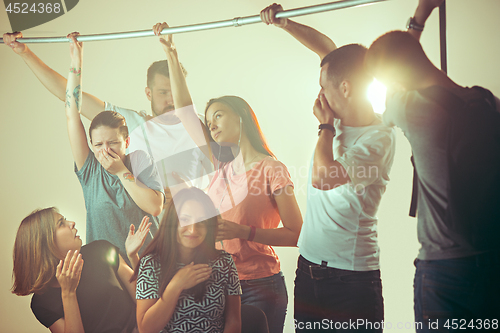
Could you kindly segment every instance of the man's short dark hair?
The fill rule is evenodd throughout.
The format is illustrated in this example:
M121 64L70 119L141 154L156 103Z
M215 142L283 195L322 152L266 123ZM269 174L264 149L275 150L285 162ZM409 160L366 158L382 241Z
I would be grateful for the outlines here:
M348 44L334 50L328 54L322 59L321 66L322 67L327 64L329 65L327 71L328 79L338 86L342 81L347 80L352 82L363 83L371 82L374 79L365 71L364 64L364 60L367 49L365 46L358 44Z
M408 89L413 90L414 85L418 82L423 82L426 78L428 74L432 72L434 66L427 56L418 40L405 31L391 31L381 36L374 41L367 52L365 63L365 68L371 73L378 77L381 75L398 82Z
M165 76L169 79L169 69L167 60L160 60L162 61L157 61L151 64L147 72L147 87L152 88L155 77L156 74L160 74ZM187 76L187 72L181 63L181 68L183 72L184 76Z

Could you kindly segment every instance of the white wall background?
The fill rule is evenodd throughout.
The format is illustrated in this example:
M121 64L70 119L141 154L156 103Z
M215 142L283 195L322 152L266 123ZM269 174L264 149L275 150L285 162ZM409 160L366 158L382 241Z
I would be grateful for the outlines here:
M238 95L246 99L255 111L271 147L277 157L290 168L302 214L306 211L305 190L307 168L317 137L317 121L312 114L312 106L319 89L319 58L279 29L261 24L241 27L182 34L175 37L181 60L189 73L187 80L197 108L201 112L209 98L230 94ZM33 316L29 307L30 297L18 297L10 293L12 282L12 252L15 235L20 221L35 208L55 205L70 219L76 221L80 236L85 234L85 210L81 188L73 172L73 163L67 137L63 103L46 91L19 57L8 48L0 44L0 187L1 222L0 243L0 319L2 332L41 332L45 330ZM166 21L173 26L221 20L257 14L269 4L268 0L225 1L221 0L171 0L117 1L81 0L79 4L64 16L24 32L26 37L45 36L62 36L72 31L79 31L83 34L145 30L157 22ZM413 321L412 281L414 269L412 264L419 246L416 237L416 221L407 217L410 197L412 173L409 144L398 130L397 151L389 185L379 210L379 234L386 320L394 325ZM461 85L483 85L500 96L499 66L500 47L499 30L500 0L453 0L448 2L448 65L450 76ZM154 61L165 58L156 37L85 43L83 90L115 104L138 110L151 110L144 92L147 67ZM297 21L310 25L328 35L339 45L356 42L368 46L376 37L389 30L404 29L407 18L413 15L417 0L391 0L382 3L301 17ZM31 49L52 68L66 76L69 65L68 44L30 44ZM278 249L289 292L289 306L285 332L293 332L293 282L298 249ZM435 63L439 63L438 16L436 11L429 20L422 39L425 50ZM312 0L282 0L286 9L318 4ZM0 5L0 31L7 32L10 28L4 7ZM400 332L414 332L403 328Z

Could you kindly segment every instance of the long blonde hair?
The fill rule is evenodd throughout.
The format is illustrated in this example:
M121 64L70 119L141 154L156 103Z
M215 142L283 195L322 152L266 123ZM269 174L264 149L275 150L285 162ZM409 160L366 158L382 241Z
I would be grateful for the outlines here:
M13 274L14 280L12 291L14 294L22 296L42 292L47 285L54 277L59 260L57 257L57 248L54 242L54 238L56 227L56 223L54 219L54 213L57 213L57 209L51 206L50 208L40 209L34 211L24 219L18 229L14 246L13 259Z

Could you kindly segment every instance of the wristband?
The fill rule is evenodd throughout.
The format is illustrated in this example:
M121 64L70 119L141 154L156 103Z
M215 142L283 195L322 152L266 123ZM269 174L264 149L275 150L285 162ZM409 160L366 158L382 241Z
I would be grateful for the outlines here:
M408 20L406 28L409 29L411 29L422 32L424 29L424 25L419 24L416 22L414 17L410 17Z
M253 240L255 236L256 231L256 227L254 226L249 227L251 228L250 235L249 233L248 241L253 241Z
M332 132L334 136L336 135L336 131L334 127L330 124L320 124L318 128L319 128L318 135L319 136L322 130L325 129L326 129Z

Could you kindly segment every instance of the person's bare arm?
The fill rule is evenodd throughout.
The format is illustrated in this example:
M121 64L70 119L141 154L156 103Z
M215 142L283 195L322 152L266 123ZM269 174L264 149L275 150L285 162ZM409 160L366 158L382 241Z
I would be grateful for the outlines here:
M318 31L308 26L296 22L286 18L275 18L276 13L283 11L282 5L274 4L267 7L261 11L261 20L267 25L272 24L283 29L296 39L298 41L309 49L316 53L322 59L329 53L337 48L334 42L330 38Z
M223 333L241 333L241 297L238 295L227 295L225 300L224 319L225 320L224 329Z
M206 156L211 160L212 154L210 149L208 135L205 127L201 122L194 110L193 103L186 81L183 69L179 60L177 52L172 35L161 35L161 31L169 26L164 22L162 23L157 23L153 28L154 33L160 37L159 39L166 56L168 64L172 94L176 111L176 115L181 121L186 130L193 140Z
M312 186L321 190L329 190L341 185L345 184L350 181L350 177L344 167L334 159L333 152L333 145L334 133L327 129L322 129L317 142L314 154L312 173ZM328 124L333 126L334 118L333 112L329 106L324 95L320 94L316 101L313 109L315 115L321 124Z
M44 85L46 89L59 99L64 102L66 95L65 93L68 80L48 66L39 58L24 44L16 41L17 38L22 38L22 33L18 32L16 33L7 33L3 35L3 38L5 45L9 46L14 52L20 56L39 80ZM83 92L81 114L90 120L91 120L98 114L104 110L104 102L98 98L90 94Z
M144 211L154 216L158 216L161 212L163 208L164 196L162 192L149 188L136 178L133 174L125 165L118 155L112 150L101 149L95 156L98 161L102 166L105 169L110 173L117 176L128 193L136 204Z
M442 4L444 0L419 0L419 2L413 17L416 23L420 25L424 26L428 18L434 9L438 7ZM408 33L418 40L420 39L422 32L414 29L408 29Z
M135 230L134 224L131 224L129 228L129 232L125 242L125 246L126 252L132 266L132 270L135 270L139 263L140 259L138 253L144 243L149 232L149 227L153 224L149 222L149 216L144 216L137 230ZM135 285L134 288L134 294L133 298L135 299Z
M259 243L274 246L296 246L303 222L301 213L296 200L292 186L286 186L273 193L283 226L279 228L269 229L256 228L253 241ZM251 227L246 225L241 225L231 221L220 219L218 225L217 241L237 238L244 239L248 239L251 231Z
M68 76L67 84L65 92L65 110L66 114L68 135L75 163L78 170L82 168L90 151L87 140L85 129L81 120L80 112L81 106L82 63L83 59L83 47L82 43L76 41L76 37L79 33L72 33L68 35L71 40L70 43L71 67Z
M130 282L130 280L133 274L133 271L127 264L124 260L121 255L117 255L119 256L119 264L117 273L119 279L125 287L127 291L131 297L134 303L136 303L136 281Z

